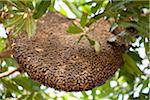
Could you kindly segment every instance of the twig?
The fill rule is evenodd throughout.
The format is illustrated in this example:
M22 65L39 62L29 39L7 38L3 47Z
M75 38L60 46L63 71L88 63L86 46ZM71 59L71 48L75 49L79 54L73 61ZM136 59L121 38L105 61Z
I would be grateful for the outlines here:
M12 55L12 50L5 50L7 51L0 52L0 58L9 57L10 57L11 53Z
M20 68L18 68L11 71L8 71L0 74L0 78L2 78L10 75L18 71L20 72Z

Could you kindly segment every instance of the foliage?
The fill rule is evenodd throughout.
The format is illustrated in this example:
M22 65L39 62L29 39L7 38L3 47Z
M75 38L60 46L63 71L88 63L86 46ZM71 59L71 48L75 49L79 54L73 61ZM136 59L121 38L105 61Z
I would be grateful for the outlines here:
M23 30L27 30L26 31L30 37L31 36L35 33L36 28L36 24L35 19L36 19L42 16L46 11L50 5L50 1L43 1L39 0L33 3L33 1L29 0L18 0L20 1L14 0L3 0L1 1L0 1L3 6L2 8L1 8L3 12L8 13L8 16L4 16L2 17L7 17L6 20L2 18L0 21L3 23L6 28L12 26L10 27L16 28L14 34L14 35L18 33ZM6 5L6 9L5 7Z
M84 37L88 39L90 44L95 46L96 49L99 50L100 46L95 40L92 40L86 36L86 32L86 28L100 18L110 19L113 18L115 22L112 25L110 31L112 32L118 26L122 26L125 30L115 36L119 36L123 34L123 36L126 40L127 45L130 45L130 49L124 54L123 53L124 64L118 71L113 78L109 80L103 85L93 89L92 91L84 92L86 91L80 92L80 96L76 96L77 93L67 93L55 91L50 89L52 91L45 92L49 89L32 80L25 74L6 77L0 80L0 99L15 98L28 100L35 99L40 99L38 100L47 99L56 99L61 98L64 100L68 100L72 98L77 99L91 99L95 100L100 99L106 99L106 98L115 100L121 98L148 100L148 92L143 92L143 90L150 88L149 80L147 73L145 72L149 70L149 65L144 62L149 63L150 57L150 46L149 23L149 12L150 14L149 1L147 0L142 1L134 0L91 0L87 2L86 0L73 0L72 2L67 0L62 0L62 3L65 4L76 17L76 18L80 19L80 24L75 24L69 27L68 32L75 34L85 33L84 35L81 34L80 40ZM55 11L54 6L57 0L12 0L0 0L0 16L1 14L0 22L6 27L4 28L10 29L15 28L14 35L17 36L20 32L25 30L28 34L30 38L35 32L36 28L36 20L49 10L50 11ZM5 58L0 60L0 66L3 73L11 68L16 67L16 63L14 58L10 57L11 58ZM7 39L3 38L0 38L0 51L6 50L7 44ZM59 12L67 16L68 12L61 5ZM146 54L143 58L138 50L144 48L144 53ZM61 93L64 93L64 95L57 95Z

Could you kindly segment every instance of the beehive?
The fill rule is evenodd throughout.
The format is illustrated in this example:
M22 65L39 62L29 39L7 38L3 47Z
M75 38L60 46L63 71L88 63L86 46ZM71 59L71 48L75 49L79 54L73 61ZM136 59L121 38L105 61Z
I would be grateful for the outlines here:
M96 23L95 27L92 31L87 34L91 39L95 39L100 43L101 47L100 46L101 51L98 53L96 53L93 47L89 43L87 39L82 39L79 44L76 44L80 37L80 34L73 35L67 34L66 30L73 22L59 14L55 13L48 13L39 20L38 19L36 35L29 39L25 32L22 33L16 38L14 40L13 54L17 61L23 68L32 79L37 81L45 85L58 90L71 91L79 91L88 90L101 85L105 83L110 77L112 77L119 67L123 64L122 57L122 53L126 50L122 44L116 45L108 44L107 39L115 35L109 32L110 24L108 21L101 19Z

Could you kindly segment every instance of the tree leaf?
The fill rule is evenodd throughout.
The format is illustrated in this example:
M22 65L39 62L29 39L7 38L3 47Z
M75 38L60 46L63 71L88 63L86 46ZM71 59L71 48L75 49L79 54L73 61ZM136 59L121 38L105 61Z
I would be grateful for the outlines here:
M31 17L28 17L26 20L25 25L25 29L29 37L31 37L33 34L34 36L34 34L36 30L36 24L35 20Z
M25 25L25 20L23 19L24 20L20 21L16 27L14 34L13 32L13 36L19 35L17 34L19 33L24 29Z
M80 23L83 28L86 24L87 22L88 13L83 13L81 19Z
M92 7L91 9L92 13L96 14L94 13L96 13L98 9L100 9L101 6L103 1L101 0L100 0L96 2L96 6Z
M17 65L17 63L15 59L11 57L7 58L4 58L5 62L6 62L6 66L9 67L9 66L13 66Z
M35 94L34 99L37 100L45 100L44 96L43 98L43 93L41 92L39 92Z
M144 60L139 56L138 52L134 51L136 52L132 51L127 52L128 56L129 54L135 62L142 64L142 60Z
M34 19L38 19L40 17L45 13L47 9L50 5L51 1L49 0L42 0L38 6L37 4L37 6L34 13L33 12L33 17Z
M82 99L87 100L88 98L88 96L86 92L84 91L82 91L82 93L83 97L79 98Z
M144 45L146 54L149 60L150 60L150 42L146 42L144 38ZM149 41L149 40L148 39L148 41Z
M123 27L126 28L133 27L139 31L138 33L143 34L148 33L147 30L144 29L138 25L134 23L128 22L119 22L118 24Z
M123 54L123 58L126 65L125 67L131 70L127 70L131 73L134 73L136 75L142 75L143 73L136 64L136 62L130 57L132 56L129 56L127 53Z
M20 3L21 1L24 5L32 10L34 9L33 2L32 0L20 0Z
M23 19L23 16L14 16L13 18L5 20L3 24L4 24L4 28L5 26L6 28L11 26L14 25L15 25L19 22L21 22L19 21Z
M73 3L72 3L67 0L63 0L63 1L70 9L78 18L81 18L82 14Z
M60 7L60 13L61 13L66 16L67 16L67 13L65 9L61 6Z
M38 91L40 88L40 84L39 83L34 81L27 77L23 76L19 75L21 76L18 76L12 79L14 81L19 85L23 87L25 89L31 91Z
M34 94L34 92L32 93L31 94L27 96L26 100L33 100Z
M125 65L121 66L119 73L119 77L123 77L124 78L124 82L127 81L128 83L133 85L133 81L135 78L135 76L131 68L129 67L127 66L129 65L123 64ZM129 72L129 70L130 70L130 71Z
M3 79L1 80L5 88L6 88L11 91L16 92L20 92L20 90L19 90L17 85L12 81L7 79Z
M5 47L5 45L6 39L0 37L0 53Z
M92 92L93 100L96 100L96 90L98 89L95 88L91 90L93 91Z
M51 0L51 5L50 3L49 11L54 12L55 11L54 7L55 3L55 0ZM61 6L61 8L62 8L62 7Z
M83 30L76 25L74 24L70 26L69 27L67 30L68 33L77 34L83 32Z
M143 83L142 89L146 89L144 88L148 87L149 81L148 79L141 82L142 83Z
M92 46L95 45L95 41L91 39L88 39L91 46L92 44Z

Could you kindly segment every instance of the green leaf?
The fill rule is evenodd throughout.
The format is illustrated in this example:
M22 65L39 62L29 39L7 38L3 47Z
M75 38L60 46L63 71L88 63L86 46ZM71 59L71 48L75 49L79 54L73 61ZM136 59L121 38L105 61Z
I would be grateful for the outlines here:
M16 92L20 92L20 90L19 90L17 85L12 81L7 79L1 79L2 82L4 87L11 91Z
M100 9L103 1L101 0L100 0L95 4L97 5L91 8L92 13L96 14L94 13L96 13L98 9Z
M126 53L124 54L123 55L123 59L125 63L126 66L125 67L130 70L127 70L132 74L138 75L142 75L143 73L136 64L137 63L133 60L134 59L130 57L132 56L130 56Z
M67 16L67 13L65 9L61 6L60 7L60 13L61 13L66 16Z
M129 38L132 43L135 43L136 42L136 38L135 37L131 37Z
M86 100L88 99L88 96L86 92L84 91L82 91L83 99ZM81 99L82 99L82 98L81 97Z
M34 99L37 100L45 100L42 94L44 93L41 92L39 92L35 94Z
M77 8L74 4L67 0L63 0L63 1L70 9L78 18L81 18L82 14Z
M87 26L89 26L97 20L101 18L102 17L106 16L107 15L105 11L104 13L103 13L99 15L97 15L91 18L86 25Z
M0 64L1 70L2 68L1 72L5 72L8 71L8 66L3 66L3 69L1 65Z
M146 54L149 60L150 60L150 42L146 42L144 38L144 45ZM149 41L149 40L148 39L148 41Z
M109 2L109 0L104 0L102 4L102 8L105 8Z
M35 20L31 17L28 17L26 20L25 25L25 29L29 37L33 36L36 31L36 24Z
M17 9L17 11L18 11L22 12L27 10L27 8L22 2L15 0L6 0L6 4L10 5L8 7L10 6L12 8L13 7Z
M18 76L12 79L14 81L19 85L23 87L25 89L31 91L38 91L40 88L40 84L39 83L34 81L27 77L23 76L19 75L21 76Z
M10 66L16 66L17 64L16 60L14 58L10 57L8 58L3 59L5 60L6 64L5 66L9 67Z
M70 26L69 27L67 30L68 33L77 34L83 32L83 30L76 25L74 24Z
M134 61L138 63L142 64L142 60L144 60L139 56L138 52L134 51L130 51L126 53L130 56L131 56Z
M34 94L34 92L32 93L31 94L27 96L26 100L33 100Z
M54 6L55 4L55 0L51 0L51 5L50 3L49 11L54 12L55 10Z
M16 36L17 35L24 29L25 25L25 20L23 18L22 21L20 21L16 27L15 32L14 31L13 36Z
M6 39L0 37L0 53L5 47L5 45Z
M142 90L146 88L146 86L147 88L150 80L148 79L144 80L140 83L143 84L142 89Z
M5 98L9 98L13 97L11 92L13 91L10 90L5 88L6 91L3 92L5 92L4 96L5 94ZM3 96L3 95L2 94L2 96Z
M82 95L85 97L89 97L88 96L85 91L82 91Z
M144 29L138 25L134 23L128 22L119 22L118 24L123 27L126 28L133 27L138 30L140 34L143 34L148 33L147 30Z
M43 15L47 10L47 9L50 5L51 1L49 0L42 0L38 6L37 4L37 6L34 13L33 14L33 18L36 19L37 19Z
M91 46L92 44L92 46L95 45L95 41L90 39L88 39Z
M96 100L96 90L98 89L95 88L91 90L93 91L92 92L93 100Z
M81 7L81 11L84 12L85 12L90 16L92 14L91 10L91 6L89 5L82 5Z
M34 9L33 2L32 0L21 0L20 3L21 1L24 5L32 10Z
M135 76L132 71L132 69L125 64L122 66L121 67L119 73L119 77L123 77L124 81L123 79L123 82L127 81L130 85L133 85L133 81L135 80ZM129 70L130 70L130 71L129 72Z
M87 26L88 26L100 18L105 16L110 17L117 18L118 16L118 14L122 13L120 12L125 12L124 9L125 9L125 5L126 5L130 4L133 6L130 7L134 6L135 4L136 6L136 2L134 0L134 4L134 5L133 4L133 3L130 3L133 1L131 0L126 0L122 1L116 0L112 2L108 2L108 0L105 0L102 5L105 9L106 10L102 13L98 14L91 18L87 24Z
M82 15L80 23L83 28L86 24L87 22L88 13L83 13L83 15Z
M6 28L16 24L22 20L23 18L23 16L14 16L13 18L5 20L3 24L4 24L4 28L5 26Z

